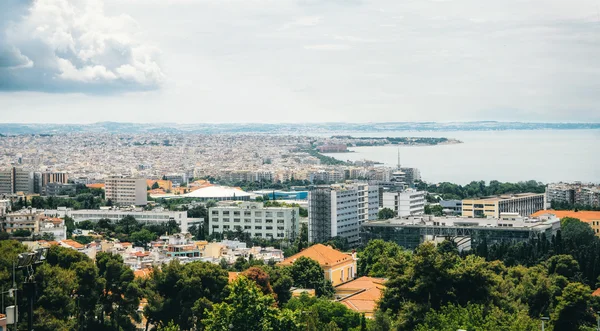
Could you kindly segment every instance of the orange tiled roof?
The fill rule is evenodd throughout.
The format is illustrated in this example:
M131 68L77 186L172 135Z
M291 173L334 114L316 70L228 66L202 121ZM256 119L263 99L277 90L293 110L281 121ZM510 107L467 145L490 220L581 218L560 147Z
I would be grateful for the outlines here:
M6 318L6 315L4 314L0 314L0 319Z
M239 276L240 272L228 272L229 283L230 283L236 280Z
M152 269L140 269L134 271L134 277L137 278L146 278L150 277L151 273L152 273Z
M591 295L594 296L600 296L600 288L599 288L595 290Z
M383 285L386 280L382 278L376 278L364 276L336 287L336 289L355 289L362 292L352 295L351 295L339 301L348 307L348 308L358 312L374 312L377 306L377 302L381 299L385 286Z
M379 278L364 276L361 277L346 283L340 285L335 288L338 289L368 289L376 287L385 287L384 284L387 280L384 278Z
M140 252L138 251L133 254L136 257L144 257L149 256L150 252Z
M533 217L538 217L546 214L550 214L554 215L559 218L569 217L577 218L584 222L588 223L592 221L596 221L600 220L600 211L578 211L576 212L572 210L542 210L530 215Z
M353 260L352 256L341 252L334 249L329 246L326 246L322 244L315 244L292 256L287 258L279 264L284 265L289 265L293 264L295 260L301 257L305 257L310 258L318 262L323 267L328 267L339 264L344 262Z
M105 184L101 183L95 183L93 184L87 184L86 187L91 188L99 188L103 189L105 188Z
M372 288L358 294L342 300L339 302L345 305L350 309L359 312L374 312L377 307L377 303L380 299L382 295L382 291L376 288Z
M132 246L133 245L129 242L121 242L120 244L124 247Z
M85 247L85 246L75 241L70 239L65 239L67 240L62 240L61 242L76 249L81 249Z

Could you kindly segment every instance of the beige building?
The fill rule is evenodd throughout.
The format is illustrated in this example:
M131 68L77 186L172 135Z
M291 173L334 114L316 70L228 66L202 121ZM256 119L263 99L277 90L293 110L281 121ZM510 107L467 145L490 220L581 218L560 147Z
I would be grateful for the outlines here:
M318 262L324 272L324 278L331 281L333 286L337 286L348 281L355 279L357 271L357 264L355 256L338 251L328 246L320 244L315 244L292 256L285 259L280 265L289 266L293 264L299 257L306 257L314 260Z
M146 180L143 178L138 178L119 176L113 176L105 179L105 196L107 200L111 200L116 205L134 205L138 206L147 204L147 191Z
M540 210L544 209L545 194L525 193L520 194L495 196L475 199L468 199L462 200L462 217L489 217L500 218L500 213L517 213L522 216L526 217Z

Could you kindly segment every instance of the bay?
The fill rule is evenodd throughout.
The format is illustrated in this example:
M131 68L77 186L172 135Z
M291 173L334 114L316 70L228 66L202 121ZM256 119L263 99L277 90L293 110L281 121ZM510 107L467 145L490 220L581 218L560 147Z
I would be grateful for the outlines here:
M402 167L415 167L420 170L423 180L430 182L441 182L445 181L464 184L474 181L483 180L487 181L494 180L514 182L529 180L537 180L545 183L562 181L567 182L578 181L600 183L600 130L508 130L506 131L455 131L443 132L439 131L355 133L351 132L343 133L357 137L442 137L461 139L461 144L426 146L394 146L350 147L351 153L328 153L327 155L345 161L370 160L380 162L387 166L396 167L399 149Z

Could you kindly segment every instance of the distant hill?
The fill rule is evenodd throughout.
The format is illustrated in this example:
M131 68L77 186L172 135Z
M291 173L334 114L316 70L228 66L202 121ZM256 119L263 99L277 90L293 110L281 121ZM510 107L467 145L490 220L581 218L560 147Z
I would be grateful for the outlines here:
M259 124L255 123L243 124L187 124L165 123L137 123L103 122L88 124L38 124L0 123L0 134L7 135L31 134L100 133L129 134L154 133L179 133L210 134L221 133L231 134L242 133L299 134L322 134L352 132L414 131L480 131L503 130L560 130L583 129L600 129L600 123L531 123L482 121L480 122L459 122L447 123L425 122L396 122L374 123L306 123Z

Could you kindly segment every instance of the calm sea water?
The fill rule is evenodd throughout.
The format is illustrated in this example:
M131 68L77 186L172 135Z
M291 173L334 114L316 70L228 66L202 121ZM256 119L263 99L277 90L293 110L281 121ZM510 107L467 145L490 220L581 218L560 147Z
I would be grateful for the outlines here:
M343 160L371 160L381 162L388 166L395 166L397 162L397 154L399 148L402 166L419 168L423 179L430 182L448 181L463 184L476 180L522 181L531 179L544 182L572 181L593 182L600 183L600 130L541 130L537 131L497 131L407 132L345 133L354 136L391 137L410 136L455 138L461 140L463 144L430 146L387 146L350 148L354 153L333 153L327 155Z

